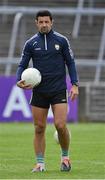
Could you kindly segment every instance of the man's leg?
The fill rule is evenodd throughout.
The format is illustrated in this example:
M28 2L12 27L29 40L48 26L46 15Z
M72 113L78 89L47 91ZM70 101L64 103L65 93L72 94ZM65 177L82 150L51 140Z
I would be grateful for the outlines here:
M34 141L34 148L37 162L37 166L34 167L33 172L38 171L43 171L44 169L44 161L45 145L45 134L46 124L46 120L48 112L48 109L46 108L42 108L34 106L32 106L32 113L34 121L35 132Z
M54 116L54 123L58 133L59 142L61 147L62 153L62 157L61 162L62 160L61 170L68 171L72 168L71 167L69 160L69 145L70 141L69 132L66 125L67 111L67 103L63 103L59 104L56 104L52 106L52 108ZM67 168L66 166L67 164Z

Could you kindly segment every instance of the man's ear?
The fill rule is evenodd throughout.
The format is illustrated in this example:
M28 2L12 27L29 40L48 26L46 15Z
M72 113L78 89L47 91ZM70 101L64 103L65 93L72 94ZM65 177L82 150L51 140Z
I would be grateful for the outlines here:
M52 18L52 25L53 27L54 20Z
M35 18L35 24L37 25L38 22Z

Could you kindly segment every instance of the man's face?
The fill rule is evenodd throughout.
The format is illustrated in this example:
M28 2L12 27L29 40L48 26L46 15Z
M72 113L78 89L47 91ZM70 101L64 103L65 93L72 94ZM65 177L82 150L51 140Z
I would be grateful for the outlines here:
M44 34L50 33L48 32L51 30L53 22L52 24L52 21L51 21L49 16L42 16L44 17L39 16L38 19L37 21L36 19L36 24L39 32L43 33Z

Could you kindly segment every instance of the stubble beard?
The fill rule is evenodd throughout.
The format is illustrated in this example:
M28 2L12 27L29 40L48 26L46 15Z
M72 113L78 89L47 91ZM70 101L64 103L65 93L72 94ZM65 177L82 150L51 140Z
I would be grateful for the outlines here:
M42 27L40 32L43 34L48 34L50 30L46 27L43 27L43 29Z

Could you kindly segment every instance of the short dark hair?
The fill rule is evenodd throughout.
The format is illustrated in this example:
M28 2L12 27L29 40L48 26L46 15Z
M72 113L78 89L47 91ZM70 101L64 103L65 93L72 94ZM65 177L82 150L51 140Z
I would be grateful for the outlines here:
M36 20L38 20L38 17L49 16L51 21L52 21L52 15L50 11L46 10L40 10L42 11L38 11L36 15Z

